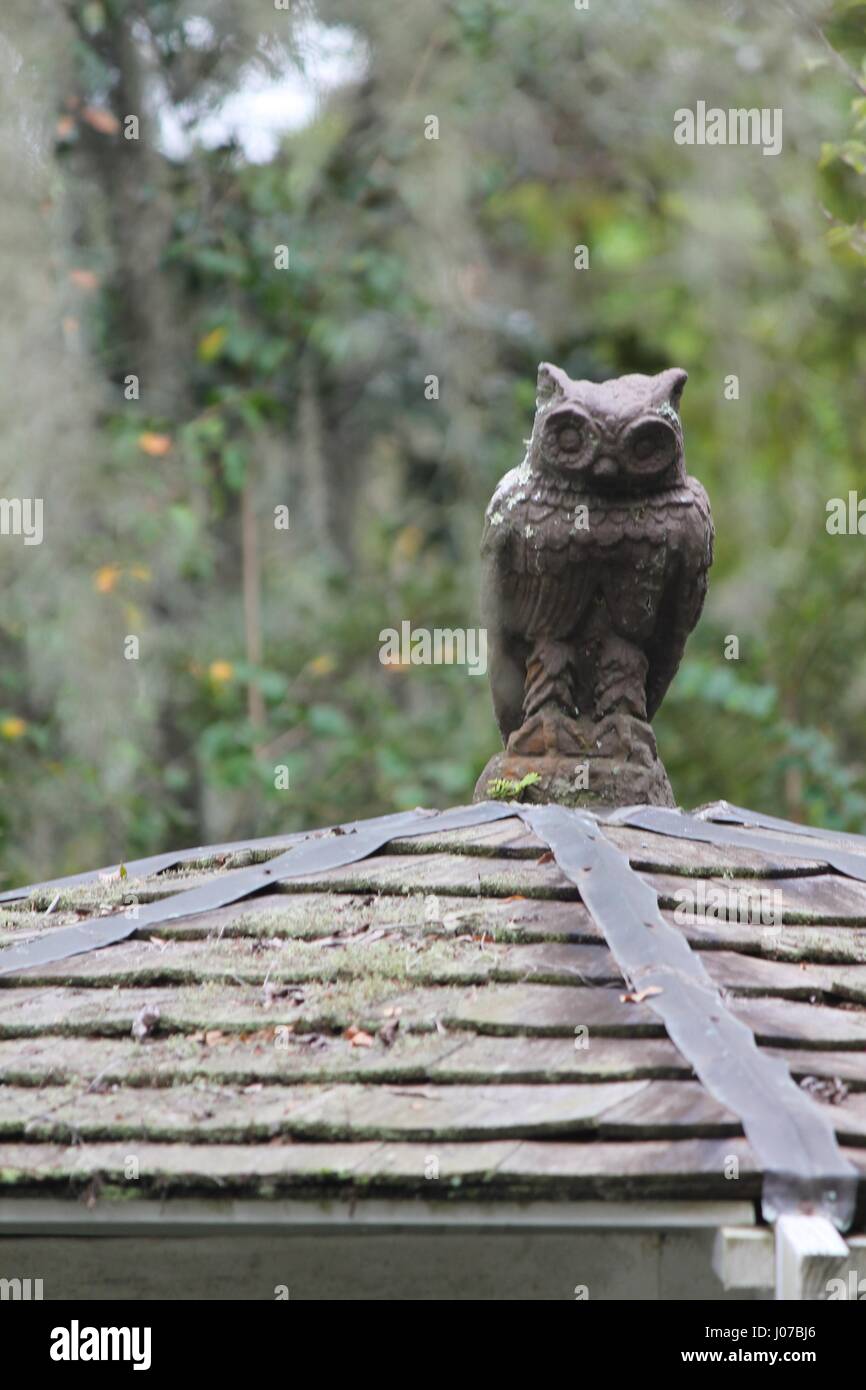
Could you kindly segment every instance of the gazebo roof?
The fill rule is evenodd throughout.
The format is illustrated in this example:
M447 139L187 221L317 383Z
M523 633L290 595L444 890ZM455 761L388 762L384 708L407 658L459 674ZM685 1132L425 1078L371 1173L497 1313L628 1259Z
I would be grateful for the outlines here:
M483 808L431 817L429 829L401 815L312 836L195 851L8 895L0 910L0 1166L6 1196L68 1196L84 1191L105 1201L181 1196L423 1196L427 1201L704 1199L735 1203L759 1198L766 1165L744 1135L742 1117L695 1076L695 1058L670 1041L658 1007L661 990L626 981L599 918L516 806L494 806L495 821L477 820ZM750 817L722 804L658 829L675 812L635 811L592 823L657 896L663 921L687 943L719 993L720 1008L753 1033L761 1056L782 1059L819 1126L835 1131L842 1156L853 1163L861 1229L866 1172L866 841L752 818L752 830L729 830ZM321 864L304 873L282 878L278 866L313 849ZM125 1181L133 1140L139 1180Z

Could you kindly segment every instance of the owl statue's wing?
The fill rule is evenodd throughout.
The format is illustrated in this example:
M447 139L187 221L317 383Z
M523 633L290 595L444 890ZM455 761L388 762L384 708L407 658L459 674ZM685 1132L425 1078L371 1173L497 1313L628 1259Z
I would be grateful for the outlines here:
M706 595L708 571L712 563L714 531L707 494L699 482L688 477L686 485L692 499L690 505L671 507L666 527L670 557L670 565L653 638L648 647L647 714L650 720L655 715L679 666L688 637L699 619Z
M482 620L487 632L489 679L496 719L504 742L522 725L525 676L525 660L524 645L512 627L513 600L518 581L513 544L514 538L510 515L504 501L513 485L513 475L505 475L487 510L481 546L481 602Z

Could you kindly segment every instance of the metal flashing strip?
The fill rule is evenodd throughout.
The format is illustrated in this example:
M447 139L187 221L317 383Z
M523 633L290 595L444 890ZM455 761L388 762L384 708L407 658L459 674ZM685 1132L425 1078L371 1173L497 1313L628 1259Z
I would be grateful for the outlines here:
M752 1031L728 1011L716 987L683 934L661 916L655 891L632 869L626 856L604 837L603 829L588 815L558 806L516 807L525 824L549 846L560 869L578 888L583 902L603 934L616 961L633 990L653 992L645 1000L663 1022L669 1036L712 1096L736 1114L764 1172L762 1203L764 1217L773 1222L783 1211L819 1210L843 1231L852 1223L859 1175L839 1148L832 1125L813 1100L795 1084L785 1063L759 1051Z
M0 976L15 974L37 965L45 965L125 940L144 926L152 928L171 920L210 911L229 905L284 880L322 872L367 858L396 837L458 829L514 816L510 805L489 802L444 812L417 810L354 823L327 837L304 842L263 864L229 871L200 886L151 903L125 908L121 912L50 932L0 952Z
M128 876L134 878L155 875L206 855L210 856L271 848L275 850L286 849L311 839L319 839L333 833L349 833L368 822L360 820L341 825L275 836L204 846L191 847L135 860L122 862ZM37 891L79 886L115 876L122 866L119 862L112 865L26 885L0 893L0 905L25 899ZM407 813L392 813L390 817L381 817L383 821L396 818Z
M853 833L814 827L738 807L724 800L694 808L690 814L700 820L769 830L801 837L828 841L866 853L866 836Z
M784 857L802 858L808 855L825 863L843 876L866 883L866 855L809 841L805 835L786 841L765 835L760 831L702 820L685 812L661 807L629 807L606 818L605 824L637 828L671 837L697 841L719 847L734 847L755 850Z

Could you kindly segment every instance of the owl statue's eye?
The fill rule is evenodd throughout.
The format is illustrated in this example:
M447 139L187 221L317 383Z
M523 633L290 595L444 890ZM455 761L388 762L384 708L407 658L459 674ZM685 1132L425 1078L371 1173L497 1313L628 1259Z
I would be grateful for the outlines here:
M581 440L581 432L573 427L567 427L558 434L558 444L565 450L570 452L575 450L580 446Z
M648 472L653 473L666 469L674 460L677 454L678 442L675 432L662 420L644 422L636 426L629 434L627 439L628 449L634 466L642 473Z
M576 411L570 410L556 415L548 420L545 430L545 442L548 455L562 465L573 467L584 452L590 437L590 423Z

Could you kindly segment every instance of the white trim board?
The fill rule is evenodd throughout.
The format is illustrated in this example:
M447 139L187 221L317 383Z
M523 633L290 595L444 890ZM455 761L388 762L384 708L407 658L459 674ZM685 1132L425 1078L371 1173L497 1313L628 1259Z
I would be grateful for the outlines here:
M8 1198L0 1200L0 1235L79 1235L108 1236L140 1233L161 1234L285 1232L316 1231L436 1231L456 1228L486 1233L532 1229L555 1232L570 1229L663 1230L755 1226L755 1208L751 1202L566 1202L486 1203L475 1201L447 1203L416 1200L377 1199L316 1201L177 1198L118 1203L97 1201L91 1209L79 1201L57 1198Z

